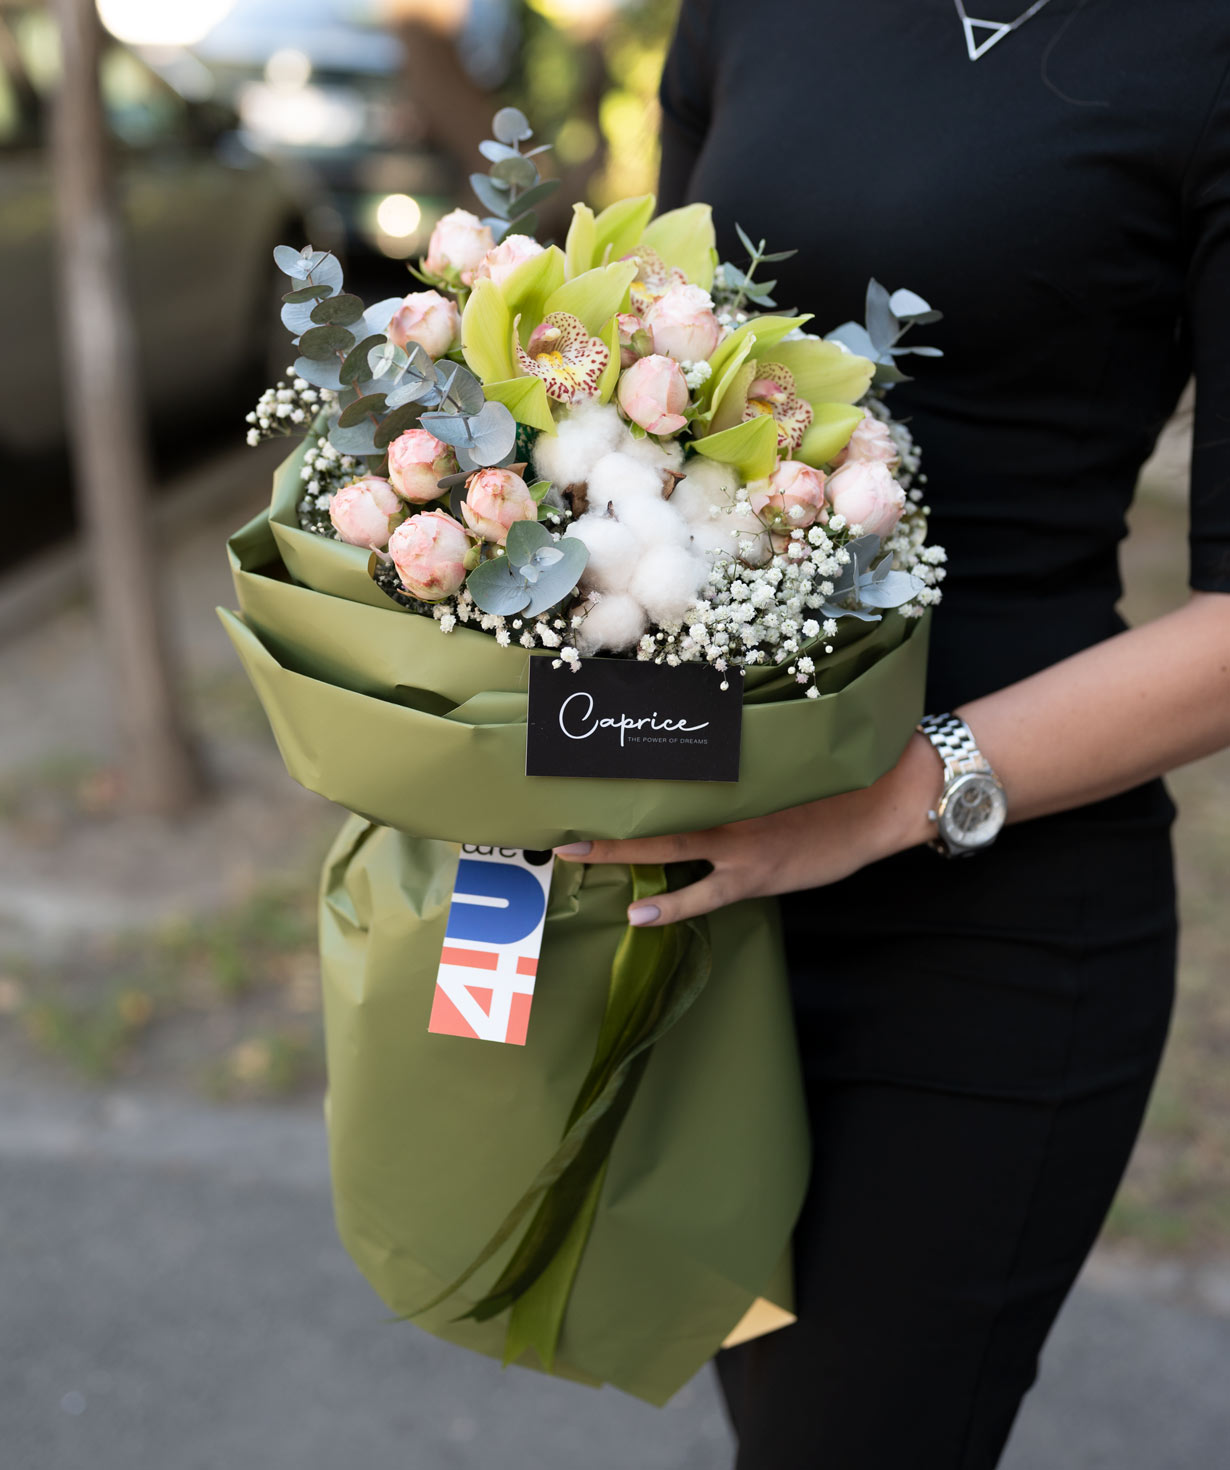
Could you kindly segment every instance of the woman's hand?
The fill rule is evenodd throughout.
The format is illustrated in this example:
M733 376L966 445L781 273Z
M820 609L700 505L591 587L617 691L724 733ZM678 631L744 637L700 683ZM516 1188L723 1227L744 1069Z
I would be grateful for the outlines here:
M629 922L635 925L661 925L700 915L744 898L766 896L830 884L872 862L933 836L926 814L935 801L941 782L941 765L924 736L915 736L896 767L870 787L763 816L684 835L577 843L555 849L562 859L587 863L657 864L702 860L712 865L712 872L695 883L628 909Z

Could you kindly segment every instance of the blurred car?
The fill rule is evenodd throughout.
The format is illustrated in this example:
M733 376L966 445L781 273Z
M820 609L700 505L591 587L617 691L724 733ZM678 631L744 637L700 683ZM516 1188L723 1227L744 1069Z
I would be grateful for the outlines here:
M286 0L240 0L193 50L225 86L239 114L243 143L266 158L307 171L327 203L310 221L314 240L338 250L360 281L382 262L387 282L387 262L422 254L435 221L452 206L463 181L444 154L428 144L405 79L401 43L394 32L378 23L376 7L351 0L295 0L291 25Z
M310 199L301 183L240 143L234 113L207 98L208 77L198 77L198 97L175 88L132 50L115 43L106 47L101 76L107 120L114 138L145 395L156 421L190 426L211 401L249 392L271 364L285 365L288 344L274 314L278 277L270 254L278 242L303 243ZM0 384L0 457L5 463L58 453L65 439L65 407L60 374L53 199L47 143L49 100L57 82L58 52L53 24L41 6L10 1L0 6L0 276L10 284L8 315L21 351L9 354ZM77 323L81 351L89 353L90 323Z

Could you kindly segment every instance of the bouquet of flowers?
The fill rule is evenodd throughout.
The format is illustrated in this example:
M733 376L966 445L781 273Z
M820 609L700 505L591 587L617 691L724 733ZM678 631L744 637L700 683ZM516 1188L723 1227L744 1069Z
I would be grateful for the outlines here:
M514 1046L477 1046L490 1031L453 1013L438 993L462 851L545 865L550 847L575 837L657 835L753 816L870 783L893 765L921 711L927 609L938 601L944 552L927 544L917 448L883 402L904 354L903 333L939 315L912 292L869 286L866 321L815 336L808 317L777 311L760 268L780 258L739 230L747 263L718 263L707 205L654 215L652 196L623 200L597 214L577 204L563 248L536 241L534 212L556 184L540 178L525 116L504 108L482 148L491 170L470 180L487 217L456 209L436 225L413 292L369 306L344 290L340 263L326 252L279 247L275 259L290 281L282 316L298 347L293 370L250 414L249 442L299 432L304 441L276 475L272 505L230 542L241 615L222 614L294 777L353 811L325 867L321 925L336 1213L345 1244L395 1311L478 1350L664 1402L723 1341L789 1321L788 1241L807 1175L805 1126L772 905L742 902L699 923L638 932L625 926L625 905L687 878L668 869L569 869L544 880L537 969L533 1023L516 1035L517 991L488 976L482 996ZM526 775L527 672L538 659L564 679L601 663L703 668L742 712L738 781Z

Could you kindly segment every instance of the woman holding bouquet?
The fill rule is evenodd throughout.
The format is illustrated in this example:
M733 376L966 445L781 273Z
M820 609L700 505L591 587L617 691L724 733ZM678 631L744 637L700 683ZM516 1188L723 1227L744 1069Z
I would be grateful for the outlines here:
M816 1157L810 1195L795 1238L799 1323L720 1355L718 1370L740 1441L739 1470L989 1470L997 1463L1047 1333L1098 1232L1132 1148L1164 1041L1174 980L1175 918L1165 771L1230 744L1230 23L1201 1L983 0L994 19L972 20L960 0L847 4L686 0L663 80L663 205L712 200L723 256L733 255L735 221L802 249L778 271L777 299L830 321L859 317L866 274L913 287L946 311L932 338L946 354L893 396L926 447L927 495L952 568L934 625L928 705L935 717L874 787L714 831L646 841L584 843L564 854L590 863L707 859L710 876L631 913L634 923L663 924L752 895L781 894ZM1138 472L1192 371L1199 389L1192 477L1191 600L1150 625L1128 630L1118 616L1117 547Z

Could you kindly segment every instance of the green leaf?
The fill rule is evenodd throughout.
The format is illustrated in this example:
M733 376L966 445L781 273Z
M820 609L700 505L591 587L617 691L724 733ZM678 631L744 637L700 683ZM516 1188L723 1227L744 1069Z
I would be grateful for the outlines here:
M830 462L847 445L854 430L864 417L863 411L853 406L840 403L823 403L813 405L813 421L807 430L795 457L815 468Z
M486 174L472 173L469 179L470 185L485 209L501 220L507 220L509 212L509 198L507 186L502 187Z
M477 281L462 314L462 350L466 363L482 382L503 381L517 375L512 349L512 317L503 294L493 281L485 279Z
M621 308L627 296L629 287L636 274L636 266L630 262L618 262L586 271L561 285L545 302L544 316L556 312L566 312L578 318L592 335L597 335Z
M297 304L318 301L331 294L331 288L326 285L313 285L300 288L282 296L282 302L290 304Z
M341 412L338 419L339 427L348 428L367 421L372 415L378 419L385 409L385 395L381 392L360 397L348 404Z
M302 355L319 360L349 351L354 345L355 341L353 334L343 327L335 325L316 326L303 334L299 344Z
M529 191L538 181L538 171L536 165L531 161L518 153L495 162L489 171L489 175L493 180L510 188Z
M363 318L365 308L362 299L353 294L343 293L322 299L312 312L312 320L317 323L349 326Z
M707 290L712 284L715 261L715 239L710 205L697 203L670 211L654 219L643 232L643 243L657 251L665 262L682 270L690 282Z
M551 488L551 482L548 480L540 480L529 485L528 488L532 497L537 504L541 504Z
M532 137L532 129L524 113L514 107L503 107L495 115L492 125L493 136L501 143L508 145L515 145Z
M544 382L536 376L526 376L483 384L486 399L504 404L518 422L543 432L554 433L556 428Z
M383 450L404 432L414 427L419 423L421 410L417 404L408 404L387 414L374 433L374 441L378 450Z
M348 353L341 365L339 375L342 383L351 385L369 378L369 353L386 340L382 335L372 335L355 345Z
M777 426L775 420L767 416L759 416L754 419L739 423L722 431L696 440L692 447L698 453L715 461L732 465L745 482L764 478L771 474L777 461Z

